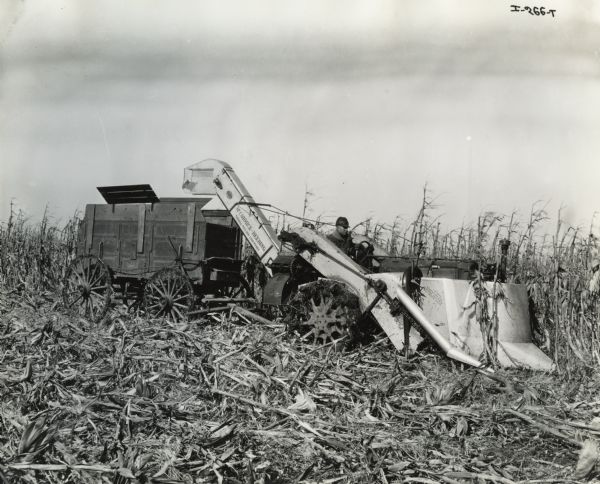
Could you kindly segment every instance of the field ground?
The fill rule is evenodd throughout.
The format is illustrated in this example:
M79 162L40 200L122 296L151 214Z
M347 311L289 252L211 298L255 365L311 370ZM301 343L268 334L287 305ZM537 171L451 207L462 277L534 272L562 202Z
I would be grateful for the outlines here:
M338 352L331 346L313 346L275 321L272 325L258 324L232 310L187 323L172 324L159 320L150 320L116 309L97 326L65 314L50 293L34 295L0 292L0 482L106 482L111 483L274 482L376 482L449 483L576 482L594 479L600 433L600 379L597 374L573 373L561 376L524 371L499 371L495 380L432 353L416 355L407 360L382 336L369 345Z

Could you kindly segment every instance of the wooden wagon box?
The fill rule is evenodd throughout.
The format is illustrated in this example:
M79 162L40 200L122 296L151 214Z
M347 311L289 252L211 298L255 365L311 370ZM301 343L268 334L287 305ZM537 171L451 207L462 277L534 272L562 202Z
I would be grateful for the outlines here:
M226 211L201 211L210 199L184 198L177 199L163 199L156 203L104 204L88 204L79 232L78 253L95 255L104 261L116 277L134 277L143 278L165 267L172 266L178 258L189 267L197 266L188 272L189 277L194 280L202 279L201 261L214 257L240 259L241 234Z

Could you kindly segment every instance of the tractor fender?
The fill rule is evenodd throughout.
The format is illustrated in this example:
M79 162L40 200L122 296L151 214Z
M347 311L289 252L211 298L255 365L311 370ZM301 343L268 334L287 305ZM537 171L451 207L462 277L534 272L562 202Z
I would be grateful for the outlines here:
M297 285L289 273L276 273L269 279L263 289L263 304L272 305L281 305L286 303L290 296L294 291L296 289Z

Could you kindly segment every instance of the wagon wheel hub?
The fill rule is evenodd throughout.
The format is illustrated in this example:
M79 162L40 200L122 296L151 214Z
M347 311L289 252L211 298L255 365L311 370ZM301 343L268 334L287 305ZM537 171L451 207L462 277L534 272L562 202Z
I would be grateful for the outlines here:
M174 305L174 300L172 296L170 295L166 295L168 296L165 296L162 302L163 306L162 306L164 310L170 310Z

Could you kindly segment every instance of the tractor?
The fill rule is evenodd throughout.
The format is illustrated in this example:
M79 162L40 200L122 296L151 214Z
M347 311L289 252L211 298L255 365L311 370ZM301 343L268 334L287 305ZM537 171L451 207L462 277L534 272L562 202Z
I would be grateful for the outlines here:
M497 266L480 268L466 261L439 259L414 260L390 256L367 242L367 250L354 259L308 224L277 234L263 211L265 204L257 203L229 164L218 160L205 160L189 166L184 170L183 189L193 196L213 197L213 203L232 218L253 249L258 260L268 276L262 291L262 305L276 307L296 307L300 323L309 326L315 341L325 341L352 335L374 325L382 329L398 351L414 351L425 342L431 342L451 359L483 369L482 358L492 352L496 364L503 367L524 367L541 370L553 370L553 361L532 342L528 295L525 286L506 282L505 260L509 242L503 240L501 246L503 257ZM495 324L490 329L481 324L483 313Z

